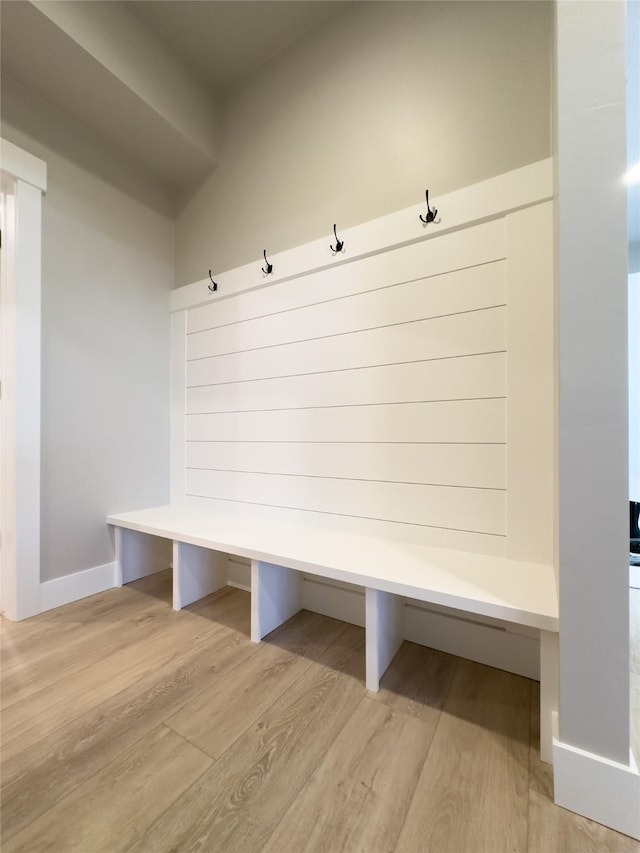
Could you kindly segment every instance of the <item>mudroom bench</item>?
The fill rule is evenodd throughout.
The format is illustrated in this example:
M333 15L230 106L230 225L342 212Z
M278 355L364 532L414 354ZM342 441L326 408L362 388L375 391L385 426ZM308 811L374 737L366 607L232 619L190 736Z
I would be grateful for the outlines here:
M557 709L557 661L558 602L553 567L507 559L390 540L222 514L175 504L108 516L107 522L114 527L118 586L149 573L139 562L144 551L131 545L130 531L173 540L173 608L180 609L226 585L228 554L251 559L251 640L258 642L302 608L302 577L310 575L360 586L365 589L366 687L377 692L380 680L403 641L402 606L407 598L537 629L540 633L541 687L541 733L543 756L551 757L551 712Z

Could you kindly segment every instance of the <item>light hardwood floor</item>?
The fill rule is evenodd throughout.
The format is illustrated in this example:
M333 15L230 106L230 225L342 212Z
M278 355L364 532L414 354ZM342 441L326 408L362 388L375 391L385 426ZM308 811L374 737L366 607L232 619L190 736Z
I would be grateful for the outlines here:
M2 624L2 853L87 853L133 851L140 853L325 851L329 853L587 853L639 853L640 844L553 805L551 769L539 760L538 686L535 682L405 642L376 695L364 688L364 630L303 611L257 646L249 642L249 596L227 588L179 614L170 610L170 574L166 572L17 624ZM632 684L638 701L640 673L640 591L632 591Z

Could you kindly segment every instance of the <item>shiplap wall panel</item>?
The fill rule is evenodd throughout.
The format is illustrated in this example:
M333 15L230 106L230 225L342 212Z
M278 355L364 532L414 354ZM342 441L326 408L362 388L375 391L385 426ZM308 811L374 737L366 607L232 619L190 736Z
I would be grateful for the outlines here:
M450 358L469 354L501 351L505 350L505 308L500 307L381 328L269 347L187 362L187 387L193 387L215 383L281 376L439 358Z
M267 280L186 311L185 498L188 504L293 523L309 524L497 555L505 553L507 490L506 458L508 262L503 217L440 235L424 233L427 239L277 282Z
M376 520L350 515L340 515L334 512L317 512L296 508L261 505L255 502L247 503L187 496L186 505L228 514L232 516L254 518L295 525L308 526L366 536L371 536L438 547L455 549L489 555L504 556L506 552L506 536L487 533L472 533L444 528L428 527L411 524L405 521Z
M345 443L341 444L262 442L191 442L187 444L186 468L264 473L305 475L311 477L324 477L459 486L504 489L506 477L504 445L388 444Z
M342 298L292 309L265 317L234 323L223 327L187 335L187 359L192 360L299 341L305 339L338 335L424 319L455 314L505 304L505 261L501 261L480 266L468 268L428 279L420 279Z
M505 399L480 400L331 408L188 415L186 419L187 441L216 440L221 441L347 442L374 442L505 443Z
M373 404L502 397L506 394L506 353L500 352L475 356L364 368L321 373L218 384L187 389L186 414L200 413Z
M346 251L332 258L323 239L274 256L274 275L262 276L258 262L219 275L219 292L209 296L204 280L172 294L172 307L185 320L185 336L173 356L184 355L174 374L185 378L172 441L172 459L183 468L176 488L186 503L236 515L391 538L485 554L529 553L540 536L529 534L526 480L548 478L546 446L539 452L536 422L546 429L552 414L545 397L539 407L516 380L533 371L535 388L547 382L548 336L537 334L541 299L547 300L553 284L547 273L530 273L529 254L538 267L551 239L536 215L521 213L551 198L551 164L545 161L468 188L441 199L441 223L421 228L415 208L346 231Z
M263 287L240 293L227 298L221 293L214 302L189 311L187 329L189 335L201 331L252 318L266 316L333 299L341 299L346 296L398 283L435 276L470 267L475 267L505 258L505 228L503 218L425 241L360 259L356 263L316 272L286 282L274 283L267 279Z
M406 522L417 525L505 535L505 493L501 490L432 486L419 484L366 482L342 479L311 478L297 476L215 471L188 469L186 480L187 495L298 508L316 511L356 515L367 518Z

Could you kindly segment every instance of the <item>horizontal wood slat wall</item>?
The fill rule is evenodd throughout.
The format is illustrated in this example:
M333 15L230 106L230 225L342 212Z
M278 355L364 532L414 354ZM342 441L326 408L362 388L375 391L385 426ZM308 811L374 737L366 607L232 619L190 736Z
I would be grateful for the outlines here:
M410 483L368 481L364 482L339 478L312 478L293 475L279 475L191 469L187 471L187 493L200 497L212 497L246 503L270 504L307 510L402 522L429 527L441 527L469 532L505 535L505 499L503 490L440 486Z
M433 401L504 397L506 392L506 353L499 352L454 358L321 372L311 374L221 383L187 389L187 414L198 414L247 410L247 407L263 409L301 408Z
M189 311L188 334L254 318L258 318L315 304L345 297L414 280L437 276L468 267L475 267L505 258L505 228L503 218L449 234L439 235L429 242L429 250L425 253L425 243L419 243L357 260L352 264L305 274L287 282L262 281L267 286L225 297L224 292L214 302ZM398 267L397 251L402 253L402 269Z
M298 475L310 477L326 477L368 481L419 483L447 486L462 486L492 489L506 489L506 480L504 444L489 444L341 443L235 442L194 442L187 444L186 455L187 469Z
M321 371L340 370L435 359L445 359L474 354L505 351L505 307L495 307L462 314L427 319L379 328L367 329L341 335L320 335L294 343L274 344L268 347L252 349L187 362L187 387L205 386L215 383L269 378L313 373Z
M503 554L506 535L506 261L504 221L498 219L329 270L324 270L189 310L186 317L185 490L188 501L236 513L265 512L280 520L299 521L384 536L388 535L436 545Z
M505 265L503 261L456 271L431 278L424 278L363 292L357 294L271 314L262 318L242 320L219 327L189 334L187 340L187 359L192 360L293 342L318 336L326 337L462 313L505 304Z
M203 508L237 517L247 517L277 522L345 532L358 535L379 537L406 542L413 542L443 548L448 548L488 555L504 555L506 551L506 539L502 535L470 533L446 528L429 527L403 522L365 518L353 515L341 515L297 508L268 505L254 503L250 504L222 499L187 496L187 506Z
M462 443L467 444L504 443L506 438L505 425L505 401L501 399L480 399L446 402L414 403L333 408L249 411L187 416L187 441L240 441L323 442Z

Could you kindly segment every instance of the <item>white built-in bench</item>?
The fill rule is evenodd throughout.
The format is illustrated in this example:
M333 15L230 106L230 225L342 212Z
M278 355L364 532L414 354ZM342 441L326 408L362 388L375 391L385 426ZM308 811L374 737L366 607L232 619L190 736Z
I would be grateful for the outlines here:
M541 655L541 735L543 756L550 760L551 742L551 712L557 709L556 636L558 629L558 601L553 567L507 559L345 533L242 518L184 506L164 506L109 516L107 522L115 527L118 586L146 573L143 567L130 565L132 559L140 561L140 549L128 549L125 530L173 540L173 607L178 610L227 585L227 554L251 559L251 640L258 642L302 608L302 574L355 584L365 589L366 687L374 692L404 639L400 605L408 598L537 629L540 633Z

